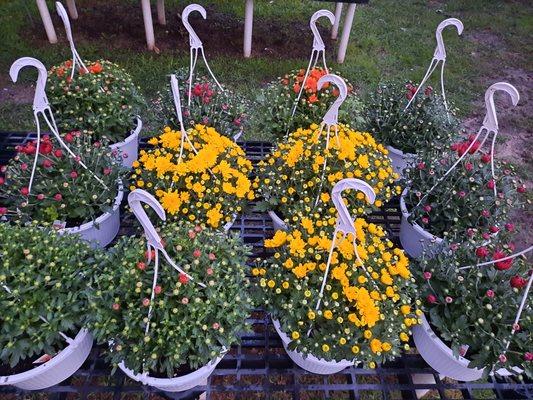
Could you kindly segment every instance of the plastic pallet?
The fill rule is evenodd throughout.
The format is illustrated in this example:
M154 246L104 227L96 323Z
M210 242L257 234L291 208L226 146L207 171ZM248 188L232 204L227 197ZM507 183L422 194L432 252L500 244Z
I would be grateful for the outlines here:
M89 358L73 376L60 384L37 392L27 392L11 387L0 387L0 400L15 399L33 395L39 398L56 399L114 399L130 398L155 399L159 398L176 399L195 399L202 395L206 400L229 399L337 399L416 399L416 390L431 389L433 399L474 399L478 398L517 399L533 398L533 383L519 383L511 379L494 382L456 382L442 379L416 354L404 354L394 361L373 370L351 367L331 376L323 376L312 374L294 365L285 352L268 316L262 310L256 310L249 319L253 331L241 334L241 344L233 347L219 364L205 386L199 386L184 393L167 393L133 382L119 370L112 374L111 368L100 356L101 348L95 347ZM252 247L252 257L267 257L269 253L263 248L263 240L273 235L272 223L267 214L252 212L238 217L231 230L239 234L244 242ZM393 241L397 242L401 215L398 205L398 199L394 199L369 216L367 220L384 226ZM0 165L5 163L14 154L11 150L18 144L23 144L34 136L26 134L0 132ZM252 162L256 163L270 151L272 144L265 142L242 142L242 146ZM140 234L141 230L135 219L124 207L120 235ZM434 384L413 384L412 374L424 374L433 376ZM145 141L141 139L141 147L147 146Z

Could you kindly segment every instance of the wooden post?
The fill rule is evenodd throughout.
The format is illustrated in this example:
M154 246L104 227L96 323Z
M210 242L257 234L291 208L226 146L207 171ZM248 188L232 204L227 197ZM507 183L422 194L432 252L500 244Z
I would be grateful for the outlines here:
M246 0L245 5L245 15L244 38L244 44L243 48L244 52L244 57L248 59L251 55L252 40L253 20L253 7L254 5L253 0Z
M75 20L78 19L78 14L77 9L75 4L75 0L66 0L68 10L71 18Z
M167 24L166 20L165 11L165 5L164 0L157 0L157 7L158 23L161 25L165 25Z
M340 22L340 21L342 14L343 3L342 2L338 2L337 1L334 16L335 14L335 21L332 27L331 34L331 39L337 39Z
M347 13L345 18L344 23L341 39L339 46L337 61L340 64L344 62L347 48L349 40L350 34L356 8L356 3L351 3L348 7Z
M141 0L141 4L142 8L144 25L147 44L149 50L154 50L155 46L155 40L153 26L152 16L151 11L150 0Z
M46 31L47 37L50 43L57 43L57 38L50 14L46 4L46 0L36 0L36 3L39 10L40 15Z

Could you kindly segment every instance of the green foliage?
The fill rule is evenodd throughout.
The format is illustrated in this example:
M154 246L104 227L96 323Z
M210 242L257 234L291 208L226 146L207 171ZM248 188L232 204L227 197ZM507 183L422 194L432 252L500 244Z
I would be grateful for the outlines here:
M176 72L179 84L181 103L185 129L192 127L197 124L201 124L215 128L217 132L225 136L232 137L246 131L248 120L247 113L250 107L244 99L225 86L222 92L214 81L204 76L195 77L191 92L191 104L188 106L188 71L182 69ZM180 127L169 82L163 90L159 91L154 102L154 109L159 127L169 126L179 131Z
M479 230L475 236L459 245L451 246L432 258L424 257L419 263L419 268L414 268L427 316L438 336L452 348L457 356L461 355L470 360L469 367L494 369L520 367L531 377L531 360L533 356L530 352L532 326L531 299L526 302L517 331L511 336L513 325L527 283L529 267L526 259L518 258L511 262L505 261L491 265L460 270L459 267L475 265L488 260L502 258L515 252L506 232L502 232L490 241L480 245L482 238Z
M32 226L24 227L0 223L0 309L0 363L5 363L13 367L22 360L36 358L44 354L55 355L68 345L59 333L61 332L73 338L84 325L87 314L87 304L86 288L93 271L102 260L100 250L95 250L76 236L70 235L61 236L53 231Z
M32 220L44 225L50 225L56 220L67 222L67 227L79 225L95 219L112 207L118 192L118 184L124 173L118 159L119 155L100 142L91 143L93 138L78 131L65 134L64 141L71 150L80 160L74 158L60 145L55 137L43 136L40 143L38 161L32 188L28 188L37 145L35 140L17 148L18 153L2 170L5 174L5 180L0 177L0 201L8 208L0 207L0 215L7 214L13 218L28 221ZM80 161L87 165L88 171L80 165ZM103 181L105 187L97 181L97 177Z
M515 170L510 164L495 162L496 180L491 176L490 155L481 153L469 154L456 166L442 182L437 183L460 157L452 150L445 150L439 154L437 150L420 154L417 163L404 171L405 179L410 187L405 199L407 208L411 214L410 222L414 222L438 237L445 238L450 242L462 241L470 229L479 229L487 234L491 234L490 229L501 229L508 220L510 211L522 206L524 199L520 192L525 190L522 184L518 181ZM452 148L464 147L456 151L463 152L465 144L454 144ZM470 151L480 146L478 141ZM497 188L497 195L494 194L493 185ZM429 192L436 183L437 186Z
M404 110L417 88L410 83L381 83L375 92L369 95L365 105L365 116L368 124L366 128L383 144L394 147L405 153L417 153L438 145L449 143L457 134L459 124L452 112L448 113L441 98L433 93L433 89L429 86L419 92L408 109Z
M278 141L300 128L307 128L313 123L320 123L329 108L336 99L339 90L328 84L321 90L317 90L317 80L326 73L322 68L313 68L307 78L304 91L298 103L294 117L290 117L305 75L305 70L295 70L272 82L258 92L255 101L251 123L251 130L256 134L272 137ZM339 122L347 124L356 129L363 126L362 105L359 99L354 93L353 88L349 84L349 94L339 110Z
M122 142L128 135L135 125L135 117L139 114L144 103L140 90L133 82L130 76L119 66L107 60L100 60L92 62L85 61L88 73L81 69L75 72L73 80L71 78L72 62L69 60L50 69L48 76L47 95L61 130L66 131L78 130L90 135L96 140L108 140L112 143Z
M194 279L189 279L170 266L159 253L160 264L153 302L151 300L155 266L146 259L146 243L144 239L131 237L122 239L110 250L108 262L103 268L95 272L95 284L91 296L90 325L98 342L106 345L113 341L105 356L115 365L124 360L127 367L139 372L147 371L153 374L161 373L171 378L179 367L186 365L194 369L202 366L219 356L224 347L228 348L238 340L237 336L246 326L245 320L251 309L251 301L247 293L248 281L245 277L248 248L242 245L236 236L229 236L186 223L164 225L160 232L170 257ZM150 301L153 307L151 319L147 320ZM144 334L148 320L150 324L149 332ZM208 285L203 289L198 282Z

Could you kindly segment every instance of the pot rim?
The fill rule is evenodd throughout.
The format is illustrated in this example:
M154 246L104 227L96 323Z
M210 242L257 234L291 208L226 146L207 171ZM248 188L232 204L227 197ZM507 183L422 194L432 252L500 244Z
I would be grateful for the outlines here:
M115 200L113 207L111 211L107 211L102 214L94 220L82 224L77 226L61 229L57 232L61 233L76 234L87 230L92 228L96 224L101 224L111 217L119 208L122 202L124 194L124 190L122 181L119 181L117 197L116 195Z
M303 353L299 351L295 350L288 350L300 355L305 359L330 365L341 366L341 365L347 367L356 365L358 363L355 359L351 361L344 359L339 361L335 360L331 360L329 361L319 357L315 356L311 353ZM271 318L274 326L284 345L284 347L292 341L282 329L278 319Z
M135 128L130 131L131 132L129 136L127 137L122 141L109 145L110 148L114 150L115 149L119 148L129 143L134 140L136 140L143 126L142 120L137 115L136 120L136 124Z
M214 367L220 362L225 355L228 349L224 349L217 358L213 359L206 364L195 370L187 374L181 376L169 378L161 378L151 377L149 374L137 373L127 367L124 361L121 361L118 366L127 376L134 380L151 386L160 387L171 386L182 383L186 383L199 378L203 377L205 372Z
M433 240L437 243L441 243L444 239L434 235L428 231L427 231L415 222L410 222L408 219L411 215L407 209L405 202L405 197L410 188L406 187L402 192L400 199L400 208L403 218L422 236L426 239Z
M82 328L71 342L58 353L58 354L48 361L27 371L11 375L0 376L0 386L5 385L14 385L36 377L42 374L47 373L49 369L58 366L65 358L69 357L90 334L88 330L84 328Z
M389 152L394 153L394 154L399 156L408 158L416 156L416 154L414 153L405 153L399 149L396 148L390 145L387 145L386 147Z
M271 219L276 223L283 227L282 230L287 231L289 230L289 226L281 219L275 211L271 210L267 212Z

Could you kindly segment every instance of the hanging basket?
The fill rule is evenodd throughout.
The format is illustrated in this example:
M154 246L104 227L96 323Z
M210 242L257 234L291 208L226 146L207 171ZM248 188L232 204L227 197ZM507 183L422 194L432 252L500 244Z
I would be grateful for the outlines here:
M306 370L315 374L328 375L337 373L355 364L353 361L344 360L338 361L328 361L324 359L315 357L311 354L305 355L302 353L294 350L290 350L288 346L291 340L282 330L278 320L273 320L273 324L282 341L285 350L294 363Z
M434 369L440 374L444 375L453 379L466 382L480 379L483 374L483 369L471 368L468 367L469 361L461 356L457 357L454 355L452 349L445 344L435 333L432 329L424 315L421 315L422 324L414 326L412 330L416 348L424 360Z
M405 198L409 188L405 188L401 195L400 202L400 208L402 213L400 231L400 241L403 248L409 256L419 259L426 250L426 254L433 252L437 252L443 240L427 231L417 224L408 221L410 214L407 209L405 202Z
M53 386L68 378L78 370L88 357L92 347L93 339L90 333L86 330L82 329L68 346L47 362L40 365L28 371L13 375L5 376L0 376L0 385L11 385L24 390L39 390Z
M391 146L385 146L389 152L389 156L392 162L392 169L402 177L403 175L403 171L406 167L414 162L416 155L411 153L403 153L402 151Z
M112 150L118 150L120 153L122 162L122 166L127 168L131 168L133 163L138 157L138 144L139 142L138 137L143 125L141 120L138 116L136 119L136 127L132 130L130 135L123 141L113 144L109 146Z
M136 373L125 366L124 362L119 363L119 367L128 377L137 382L158 388L158 389L170 392L180 392L185 391L200 385L206 385L208 377L211 375L217 365L223 358L224 354L221 354L220 356L202 367L192 372L182 376L171 378L158 378L150 377L149 375Z
M113 241L118 233L120 226L120 207L124 194L122 182L118 186L118 192L111 210L103 214L94 220L83 224L79 226L62 229L58 232L61 234L79 234L83 240L94 243L98 247L104 247Z

